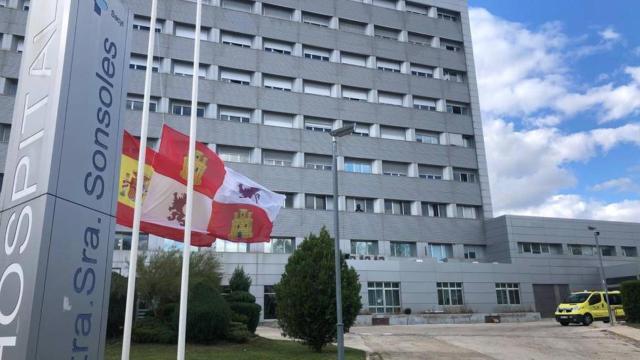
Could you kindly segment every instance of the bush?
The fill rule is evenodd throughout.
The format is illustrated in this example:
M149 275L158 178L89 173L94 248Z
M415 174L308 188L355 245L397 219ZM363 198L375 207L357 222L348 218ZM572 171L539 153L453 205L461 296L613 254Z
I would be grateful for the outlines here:
M252 294L246 291L235 291L225 296L225 298L229 302L238 302L255 303L256 299Z
M234 271L229 281L229 286L232 292L237 291L241 291L248 292L250 288L252 282L250 276L246 275L242 267L238 266Z
M127 284L127 278L124 277L116 273L111 273L111 285L109 301L109 309L107 327L107 337L111 338L120 337L123 332L123 328L126 306Z
M640 323L640 280L634 280L622 282L621 287L621 292L624 310L627 322L632 323Z
M261 306L257 304L253 303L243 302L233 302L229 303L231 311L247 319L243 322L251 333L255 333L257 327L259 323L260 318Z
M233 321L243 323L248 331L254 334L259 323L260 319L261 306L255 303L257 299L249 291L252 281L250 277L245 273L242 267L236 267L229 281L229 286L231 291L225 298L229 305L233 313Z
M325 345L336 340L335 266L334 259L334 243L324 227L318 236L311 234L303 241L298 249L289 258L280 282L275 288L276 294L278 322L284 335L301 340L316 351L320 352ZM357 272L352 268L348 267L343 256L340 255L342 280L343 319L345 332L354 324L357 315L361 308L360 285Z
M137 343L152 343L171 344L177 342L177 334L170 326L158 319L151 317L137 320L132 330L132 340Z
M252 335L249 331L244 323L236 322L231 322L229 327L229 331L227 335L227 340L237 343L246 343L250 339Z

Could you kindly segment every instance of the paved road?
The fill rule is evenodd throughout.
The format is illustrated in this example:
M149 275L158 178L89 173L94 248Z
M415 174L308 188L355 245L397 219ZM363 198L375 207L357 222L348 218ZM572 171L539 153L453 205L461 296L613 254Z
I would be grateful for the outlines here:
M623 360L640 359L640 342L616 335L594 326L589 327L575 326L563 327L553 321L546 320L537 322L509 324L473 324L356 327L345 337L346 345L378 354L383 360L462 359L503 359L507 360L560 359L574 360L589 359ZM257 330L259 335L274 338L279 338L279 330L261 327Z
M352 328L353 337L360 341L372 351L381 355L384 360L451 359L516 359L520 360L539 359L569 359L573 360L584 359L640 359L640 342L627 339L610 333L600 328L576 326L563 327L552 321L540 321L540 322L508 324L431 325L374 327Z

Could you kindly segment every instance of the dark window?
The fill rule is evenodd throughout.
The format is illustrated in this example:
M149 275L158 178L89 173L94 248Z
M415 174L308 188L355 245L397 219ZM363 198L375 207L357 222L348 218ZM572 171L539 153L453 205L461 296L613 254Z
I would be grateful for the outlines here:
M264 319L276 319L276 296L274 286L270 285L264 285Z

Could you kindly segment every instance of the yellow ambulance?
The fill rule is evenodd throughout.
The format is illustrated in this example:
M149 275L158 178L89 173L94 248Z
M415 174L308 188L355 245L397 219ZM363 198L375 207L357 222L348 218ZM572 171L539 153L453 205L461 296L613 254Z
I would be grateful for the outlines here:
M594 321L600 320L605 322L609 322L608 310L605 293L602 291L585 291L572 293L563 303L559 304L555 313L556 321L565 327L571 323L579 323L588 326ZM609 291L609 297L611 304L612 310L615 314L616 319L624 319L625 315L622 306L622 297L619 291Z

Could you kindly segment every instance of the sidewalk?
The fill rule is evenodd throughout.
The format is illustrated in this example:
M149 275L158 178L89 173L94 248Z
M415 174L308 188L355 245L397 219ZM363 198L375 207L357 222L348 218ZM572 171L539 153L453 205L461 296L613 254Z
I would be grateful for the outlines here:
M602 322L594 322L593 324L598 328L620 336L630 339L634 341L640 342L640 328L637 328L625 325L624 323L617 322L614 327L609 324L606 324Z

